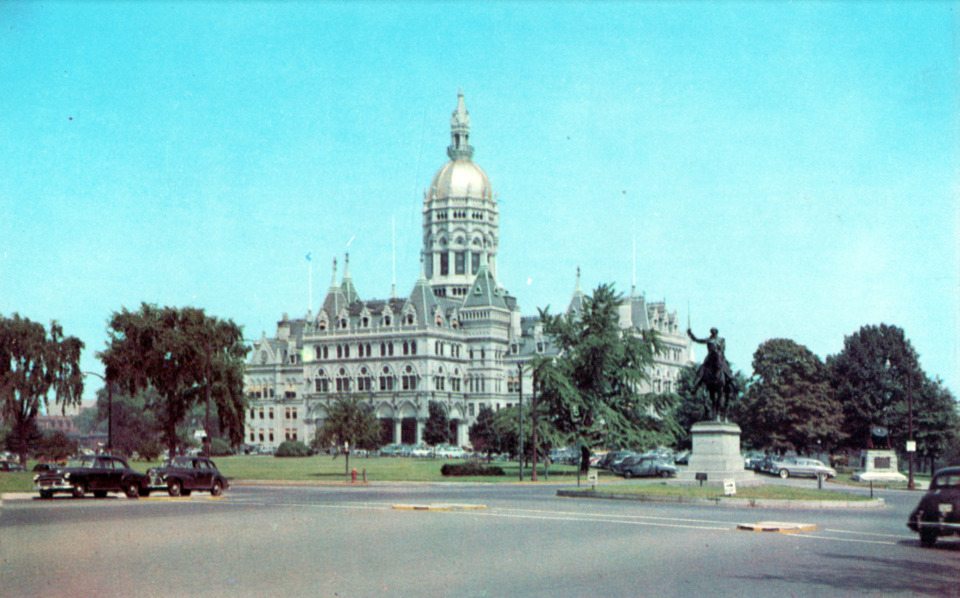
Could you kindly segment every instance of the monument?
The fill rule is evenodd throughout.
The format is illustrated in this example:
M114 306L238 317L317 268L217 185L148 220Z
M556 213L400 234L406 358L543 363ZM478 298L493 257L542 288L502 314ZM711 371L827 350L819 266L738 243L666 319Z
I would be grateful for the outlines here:
M908 478L898 471L898 460L896 452L892 450L868 450L860 451L860 471L851 476L854 481L907 482Z
M688 335L693 341L707 346L707 355L697 372L694 382L694 393L703 385L708 392L710 421L702 421L691 426L692 446L688 466L678 472L677 479L680 484L704 484L721 486L731 481L740 486L751 486L762 485L762 480L756 477L755 472L745 469L740 449L741 430L739 426L729 422L726 411L738 391L732 371L725 357L725 343L715 328L711 328L709 337L702 339L696 337L688 327Z

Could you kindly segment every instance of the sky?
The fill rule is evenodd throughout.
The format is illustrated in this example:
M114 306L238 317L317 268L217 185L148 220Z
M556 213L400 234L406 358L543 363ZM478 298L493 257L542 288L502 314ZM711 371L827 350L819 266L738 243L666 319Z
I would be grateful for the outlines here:
M471 120L471 144L500 201L499 280L528 314L566 309L580 268L585 292L605 282L667 304L699 337L718 327L733 367L750 375L753 352L767 339L788 337L825 359L864 325L888 324L903 327L929 377L940 377L956 396L960 390L960 22L957 2L401 2L223 2L0 2L0 316L17 314L45 324L55 320L85 343L82 369L100 373L110 313L145 303L197 307L241 325L248 340L272 335L283 313L299 318L320 305L331 281L332 259L350 253L350 271L362 299L387 298L395 279L399 296L409 294L419 274L423 193L446 160L450 117L462 88ZM84 397L91 400L102 382L89 377Z

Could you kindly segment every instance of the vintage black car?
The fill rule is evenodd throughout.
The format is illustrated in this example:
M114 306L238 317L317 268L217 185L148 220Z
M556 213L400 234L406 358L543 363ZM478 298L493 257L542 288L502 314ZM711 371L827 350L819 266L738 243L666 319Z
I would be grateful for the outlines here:
M919 533L921 546L933 548L939 536L960 535L960 467L951 467L937 471L931 481L928 492L922 497L918 505L910 515L907 524L910 530Z
M41 498L50 498L56 493L70 493L77 498L81 498L88 492L92 492L95 497L102 498L109 492L122 492L130 498L149 495L149 479L145 474L132 470L124 459L115 456L103 455L92 455L78 457L68 461L66 465L55 470L39 474L34 477L34 488L39 491Z
M209 459L201 457L175 457L171 459L167 459L162 467L148 470L152 487L166 487L170 496L189 496L193 490L210 492L212 496L219 496L223 490L229 487L228 481L218 470L214 462Z

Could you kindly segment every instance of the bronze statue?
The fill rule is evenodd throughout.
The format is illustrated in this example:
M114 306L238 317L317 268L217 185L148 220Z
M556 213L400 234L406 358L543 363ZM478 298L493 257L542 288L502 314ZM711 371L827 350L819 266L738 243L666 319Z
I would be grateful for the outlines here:
M707 355L699 369L694 380L693 390L695 394L702 384L708 390L711 414L716 421L726 421L726 411L738 391L735 378L725 356L725 340L718 336L717 328L711 328L709 337L704 339L697 338L688 327L687 334L695 342L707 345Z

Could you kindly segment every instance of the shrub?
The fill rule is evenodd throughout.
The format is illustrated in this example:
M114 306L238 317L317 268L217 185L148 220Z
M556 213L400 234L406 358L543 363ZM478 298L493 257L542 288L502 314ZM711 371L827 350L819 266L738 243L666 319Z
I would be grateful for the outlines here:
M156 438L149 438L139 444L137 452L142 460L150 461L157 460L164 451L164 447Z
M444 464L441 469L442 476L501 476L505 475L503 470L498 466L494 466L486 465L477 461L471 461L471 462L451 464Z
M299 441L285 441L280 444L275 453L274 457L300 457L312 455L312 450L303 443Z
M232 455L233 451L228 442L218 437L211 438L210 447L210 456L216 457Z

